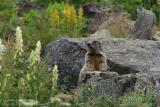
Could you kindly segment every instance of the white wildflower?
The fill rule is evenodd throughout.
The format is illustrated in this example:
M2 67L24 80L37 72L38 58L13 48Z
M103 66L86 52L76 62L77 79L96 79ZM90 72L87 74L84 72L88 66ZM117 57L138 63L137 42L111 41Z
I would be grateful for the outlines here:
M8 82L9 78L10 80L11 74L6 74L4 79L2 87L2 91L4 91Z
M29 80L30 82L31 78L31 76L28 72L27 76L27 80Z
M53 71L53 75L52 79L53 87L57 85L58 75L58 67L59 66L55 65Z
M5 47L2 43L2 40L0 38L0 55L2 55L6 48Z
M40 58L41 46L41 42L39 41L38 40L35 51L32 51L29 58L30 66L33 66L35 63L40 62Z
M61 104L62 100L60 98L52 97L51 96L50 100L52 103L56 102L60 102Z
M53 70L52 79L52 87L51 88L53 93L57 92L56 91L57 84L58 76L58 69L57 65L55 65Z
M22 105L27 106L31 106L38 105L40 103L36 100L30 99L19 99L19 103Z
M63 107L71 107L71 104L68 102L62 102L61 105Z
M18 26L16 29L16 43L15 50L16 48L16 53L14 57L16 59L18 54L20 56L21 56L23 52L23 44L22 31L20 27Z
M2 56L4 51L5 51L6 48L5 47L2 43L2 40L0 38L0 62L2 60ZM2 66L0 64L0 72L2 70Z

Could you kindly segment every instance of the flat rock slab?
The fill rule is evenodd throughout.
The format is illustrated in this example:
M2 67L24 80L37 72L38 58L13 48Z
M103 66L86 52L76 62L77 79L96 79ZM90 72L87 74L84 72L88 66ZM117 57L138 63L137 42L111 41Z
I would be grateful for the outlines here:
M160 42L151 41L135 40L112 40L108 41L103 41L103 46L107 56L109 65L110 65L110 69L111 71L115 71L119 73L120 74L133 73L138 72L147 72L151 70L153 68L160 68Z

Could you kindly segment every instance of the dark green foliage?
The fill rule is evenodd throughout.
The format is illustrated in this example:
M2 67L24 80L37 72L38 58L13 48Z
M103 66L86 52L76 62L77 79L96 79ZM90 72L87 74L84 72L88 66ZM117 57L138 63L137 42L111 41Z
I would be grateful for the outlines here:
M134 93L131 93L121 97L119 100L120 105L122 105L119 107L155 107L154 102L153 90L149 87L147 88L145 89L147 90L141 90Z
M126 10L132 15L132 19L136 19L136 10L138 6L142 5L142 0L112 0L113 4L122 8Z
M157 2L157 0L143 0L143 6L147 9L151 9L155 14L157 18L157 22L159 22L160 20L160 7Z
M153 11L156 15L158 23L160 19L160 7L157 2L157 0L112 0L112 2L113 4L122 8L126 10L132 15L132 19L136 19L137 17L137 12L136 11L138 6L143 6L147 9L149 9L153 10Z
M5 36L6 37L7 37L13 34L14 29L15 31L14 26L16 26L18 22L16 20L16 7L15 0L0 0L0 36L1 38Z

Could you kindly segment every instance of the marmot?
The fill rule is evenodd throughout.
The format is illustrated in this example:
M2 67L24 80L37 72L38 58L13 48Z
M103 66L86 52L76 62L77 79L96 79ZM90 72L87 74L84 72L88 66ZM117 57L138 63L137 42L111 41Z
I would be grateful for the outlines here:
M91 41L86 43L87 49L87 53L85 55L85 63L83 67L80 72L81 74L81 72L92 71L103 71L101 72L107 71L108 66L107 65L106 56L103 50L102 51L101 43L99 41L95 40Z

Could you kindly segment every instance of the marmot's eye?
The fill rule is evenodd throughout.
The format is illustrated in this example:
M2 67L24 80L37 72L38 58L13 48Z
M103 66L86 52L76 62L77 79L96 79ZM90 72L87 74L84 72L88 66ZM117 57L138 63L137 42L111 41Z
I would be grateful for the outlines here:
M88 45L86 46L91 47L91 44L89 43L86 44Z

